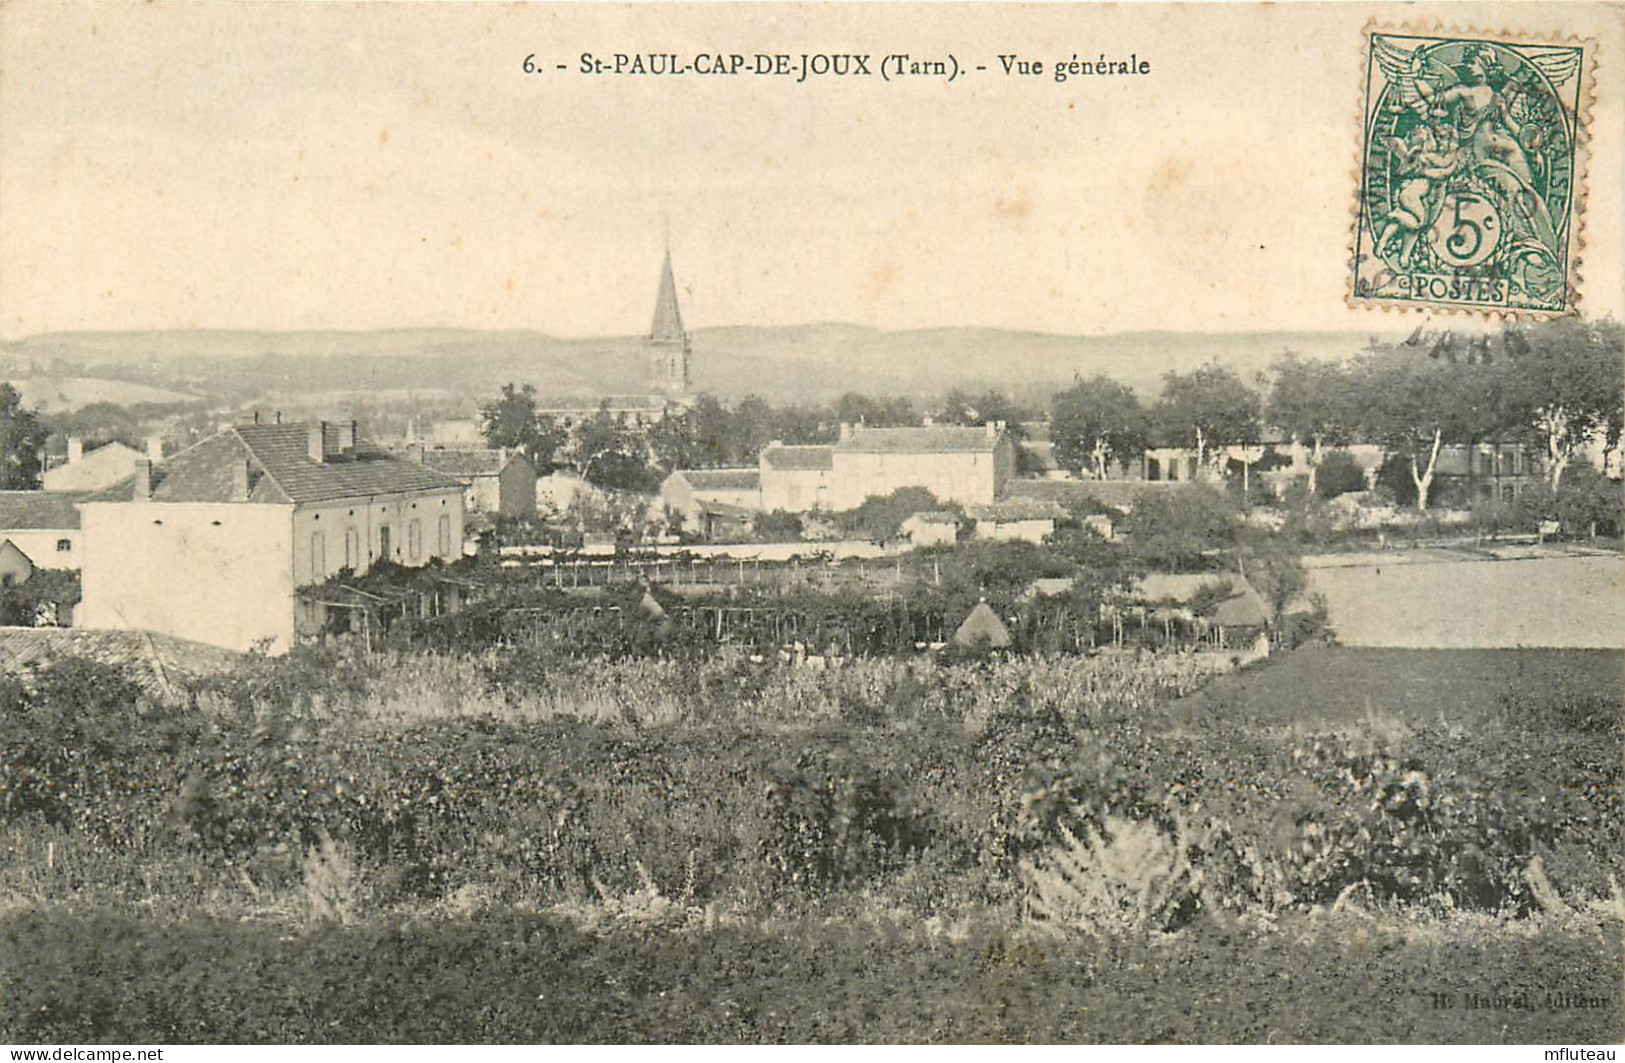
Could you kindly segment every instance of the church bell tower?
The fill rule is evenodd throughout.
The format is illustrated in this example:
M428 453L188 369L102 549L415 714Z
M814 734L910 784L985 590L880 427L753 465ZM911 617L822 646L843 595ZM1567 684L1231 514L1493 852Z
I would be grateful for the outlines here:
M665 253L651 330L647 338L651 390L657 394L679 396L688 394L690 387L690 369L691 339L684 327L679 307L669 246Z

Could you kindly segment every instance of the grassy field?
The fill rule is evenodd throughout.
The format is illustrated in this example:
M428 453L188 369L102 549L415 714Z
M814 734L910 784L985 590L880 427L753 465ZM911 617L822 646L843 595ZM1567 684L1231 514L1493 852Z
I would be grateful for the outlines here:
M1625 651L1618 649L1410 649L1314 645L1271 660L1244 673L1221 678L1180 705L1187 712L1222 711L1233 721L1266 726L1344 727L1386 717L1411 725L1474 729L1515 721L1520 705L1555 697L1572 708L1594 708L1598 713L1615 712L1625 703Z
M1330 622L1341 644L1350 646L1466 649L1531 647L1618 648L1625 646L1625 561L1617 556L1544 557L1515 560L1474 560L1409 563L1402 552L1388 559L1358 565L1315 567L1310 571L1310 589L1326 598Z

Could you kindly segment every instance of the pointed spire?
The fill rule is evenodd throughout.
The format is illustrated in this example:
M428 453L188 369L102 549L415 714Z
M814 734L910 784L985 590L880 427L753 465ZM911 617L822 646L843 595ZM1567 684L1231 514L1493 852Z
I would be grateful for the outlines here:
M687 342L678 302L669 245L665 252L650 338L655 343L683 344Z

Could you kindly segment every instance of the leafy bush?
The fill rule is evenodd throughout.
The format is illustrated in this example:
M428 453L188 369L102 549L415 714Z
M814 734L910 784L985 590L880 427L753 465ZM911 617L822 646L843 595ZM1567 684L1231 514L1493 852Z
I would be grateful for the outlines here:
M1366 490L1365 471L1358 461L1345 451L1333 450L1325 455L1316 476L1316 495L1322 499L1330 499L1344 494Z

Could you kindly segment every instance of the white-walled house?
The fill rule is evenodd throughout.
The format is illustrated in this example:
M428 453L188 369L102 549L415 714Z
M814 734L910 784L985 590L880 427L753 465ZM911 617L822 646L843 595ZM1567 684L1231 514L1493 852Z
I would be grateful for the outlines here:
M967 514L975 523L974 535L977 539L997 541L1024 541L1039 545L1052 536L1058 523L1068 518L1068 512L1056 502L1031 499L1014 499L993 503L967 506Z
M681 516L684 528L691 533L704 531L711 522L707 517L718 513L733 518L759 510L761 502L760 472L757 467L717 469L680 469L673 472L663 481L660 493L661 503Z
M759 454L760 508L765 512L807 512L833 509L834 448L830 445L789 445L774 439Z
M870 428L860 425L842 425L840 441L832 447L832 508L837 511L854 509L870 497L887 495L901 487L924 487L940 500L966 505L991 503L1001 498L1015 474L1016 448L1002 422L979 427L928 426L924 427Z
M46 491L0 491L0 541L9 541L38 569L78 569L83 553L80 515L76 507L86 494Z
M134 477L81 501L83 602L75 620L82 627L150 630L237 650L263 646L280 653L321 626L323 606L301 601L298 589L321 583L346 568L360 574L382 559L411 567L461 557L464 531L464 486L455 478L392 455L357 438L354 422L236 425L157 465L138 460Z
M87 492L101 490L128 478L136 460L145 457L157 463L163 460L162 442L155 437L147 439L145 454L115 441L85 452L82 440L71 436L67 442L67 461L49 468L42 474L41 485L48 492Z

